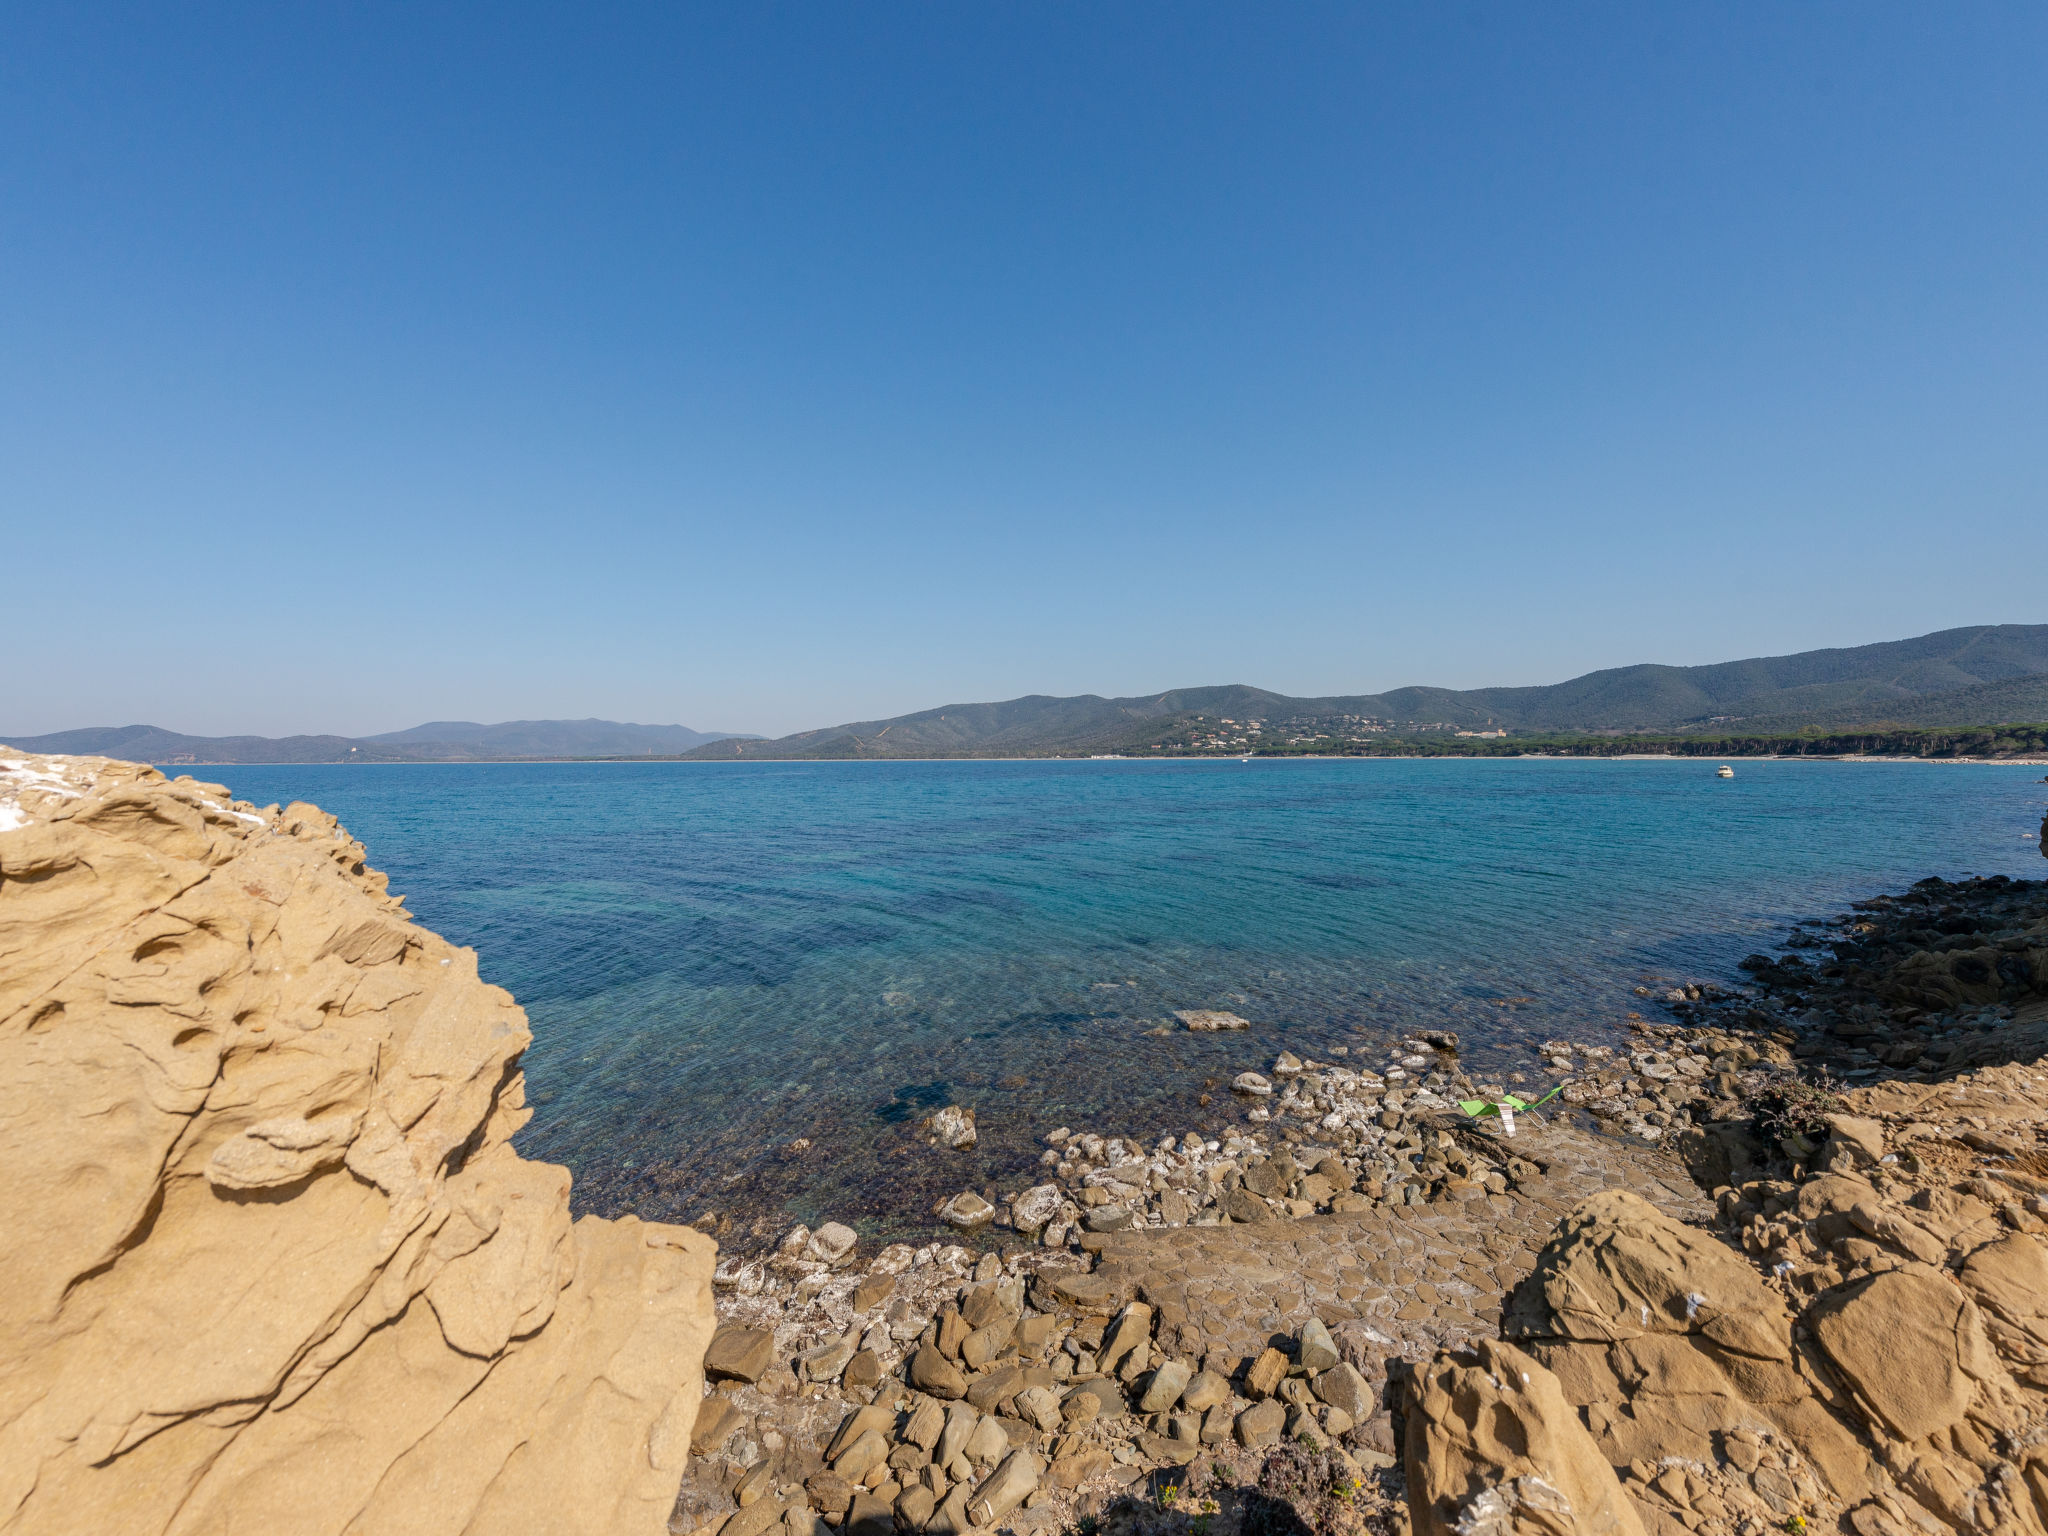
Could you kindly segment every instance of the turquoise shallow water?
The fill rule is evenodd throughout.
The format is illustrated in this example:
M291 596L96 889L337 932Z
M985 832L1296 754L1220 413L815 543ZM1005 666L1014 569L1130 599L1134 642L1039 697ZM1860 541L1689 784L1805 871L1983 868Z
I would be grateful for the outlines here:
M1150 1134L1218 1123L1231 1104L1198 1105L1204 1081L1265 1063L1276 1049L1374 1048L1416 1026L1457 1028L1482 1069L1526 1066L1528 1043L1553 1036L1613 1037L1649 979L1736 979L1735 962L1803 918L1930 874L2043 874L2034 841L2047 792L2038 769L1898 763L1738 762L1731 782L1698 761L1230 761L1181 762L233 767L199 770L257 803L307 798L342 817L423 923L480 951L484 976L511 989L532 1016L529 1091L538 1111L521 1148L572 1167L582 1208L685 1220L715 1209L760 1229L833 1215L896 1230L960 1187L1014 1182L1056 1123ZM976 1105L984 1138L974 1153L939 1155L915 1139L917 1117L949 1098ZM1255 1021L1249 1035L1155 1034L1177 1008L1224 1007Z

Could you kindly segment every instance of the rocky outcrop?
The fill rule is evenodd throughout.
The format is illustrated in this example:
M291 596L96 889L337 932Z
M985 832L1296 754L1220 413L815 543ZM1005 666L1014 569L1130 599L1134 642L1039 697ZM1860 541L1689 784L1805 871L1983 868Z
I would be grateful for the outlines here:
M1511 1533L1584 1533L1588 1536L1644 1536L1643 1521L1552 1373L1509 1344L1484 1339L1468 1354L1442 1357L1412 1376L1406 1402L1408 1483L1415 1530L1422 1536L1507 1536Z
M8 1533L653 1532L663 1528L682 1476L702 1388L700 1361L712 1330L710 1240L675 1226L569 1218L567 1171L520 1159L509 1140L526 1119L518 1061L530 1035L511 996L479 980L475 957L416 925L335 820L307 804L257 811L214 786L101 759L25 757L0 750L0 1441L0 1530Z
M1587 1453L1619 1475L1621 1494L1653 1533L1837 1528L1868 1536L1965 1531L2048 1532L2048 1184L2039 1128L2048 1123L2048 1080L2039 1071L2007 1066L1939 1087L1883 1086L1844 1095L1849 1112L1832 1115L1813 1171L1721 1189L1722 1235L1685 1224L1626 1191L1592 1196L1567 1216L1506 1308L1501 1332L1521 1352L1488 1342L1445 1353L1417 1372L1408 1389L1407 1478L1418 1530L1575 1532L1627 1528L1605 1486L1588 1474ZM1554 1410L1560 1401L1578 1409L1569 1425Z

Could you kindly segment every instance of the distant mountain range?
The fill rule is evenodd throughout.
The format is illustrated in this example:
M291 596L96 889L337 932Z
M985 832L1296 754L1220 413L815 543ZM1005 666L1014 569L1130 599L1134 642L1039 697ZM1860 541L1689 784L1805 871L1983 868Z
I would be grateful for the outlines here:
M84 728L35 737L0 737L7 745L33 752L96 755L159 763L459 762L540 759L677 756L704 745L731 738L730 733L702 732L677 725L645 725L591 719L575 721L514 721L488 725L471 722L433 722L400 731L359 738L310 734L284 738L190 736L147 725Z
M2048 625L1997 625L1952 629L1907 640L1692 667L1647 664L1597 671L1553 686L1460 690L1411 686L1383 694L1299 699L1244 685L1184 689L1131 698L1029 696L998 703L957 704L888 719L856 722L774 739L607 721L434 722L377 736L193 737L150 726L92 728L0 741L29 751L107 755L159 763L440 762L531 759L684 757L697 760L1038 756L1135 752L1247 750L1312 742L1357 743L1390 736L1449 731L1569 734L1691 731L1750 734L1958 727L2048 721Z
M1244 685L1174 690L1153 696L1123 698L1030 696L1000 703L950 705L890 719L857 722L765 741L724 741L688 753L698 759L1008 756L1255 748L1303 740L1357 741L1383 735L1445 730L1563 733L1841 729L1893 725L1969 725L2048 720L2048 625L1996 625L1949 630L1907 640L1692 667L1645 664L1599 671L1551 686L1463 690L1411 686L1383 694L1299 699Z

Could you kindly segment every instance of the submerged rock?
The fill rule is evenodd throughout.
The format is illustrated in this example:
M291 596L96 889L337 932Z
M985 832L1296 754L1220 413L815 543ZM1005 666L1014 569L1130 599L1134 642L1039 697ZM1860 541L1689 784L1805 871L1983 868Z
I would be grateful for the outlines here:
M1196 1032L1239 1031L1250 1029L1250 1022L1233 1013L1215 1010L1176 1010L1175 1015L1188 1030Z
M942 1145L953 1150L966 1150L976 1145L978 1138L974 1110L970 1107L950 1105L935 1112L925 1123L925 1127L934 1144Z

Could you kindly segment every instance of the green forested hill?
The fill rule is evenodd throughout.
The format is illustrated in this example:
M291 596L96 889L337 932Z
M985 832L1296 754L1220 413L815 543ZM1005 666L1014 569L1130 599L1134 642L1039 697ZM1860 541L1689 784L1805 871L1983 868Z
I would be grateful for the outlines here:
M725 741L694 750L689 756L710 759L1047 755L1122 751L1255 749L1305 737L1348 739L1422 730L1497 728L1520 732L1790 731L1813 726L1836 730L1888 723L1944 727L2048 718L2048 625L1999 625L1950 630L1908 640L1693 667L1644 664L1595 672L1554 686L1465 690L1413 687L1377 694L1301 699L1242 685L1185 689L1129 698L1030 696L998 703L958 704L887 719L855 722L768 741Z

